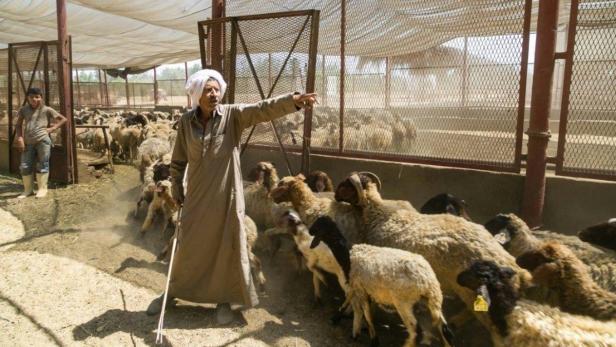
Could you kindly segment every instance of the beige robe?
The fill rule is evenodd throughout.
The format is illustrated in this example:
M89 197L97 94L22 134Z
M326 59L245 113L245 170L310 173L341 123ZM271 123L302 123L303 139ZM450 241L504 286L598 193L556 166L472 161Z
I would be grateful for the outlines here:
M187 162L187 189L181 217L181 228L171 276L169 296L197 303L235 303L250 307L257 304L258 300L250 272L243 218L245 208L239 155L242 131L260 122L265 122L297 111L291 93L283 96L262 101L256 104L236 105L219 105L216 109L214 118L209 120L204 131L195 111L190 111L182 116L172 157L171 174L176 184L181 184Z

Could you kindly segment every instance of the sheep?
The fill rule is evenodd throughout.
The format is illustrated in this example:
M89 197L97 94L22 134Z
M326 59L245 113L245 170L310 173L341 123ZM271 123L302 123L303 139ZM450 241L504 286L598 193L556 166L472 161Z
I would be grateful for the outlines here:
M167 154L157 161L147 167L144 173L144 182L142 185L142 191L135 210L134 213L134 217L137 217L141 203L145 201L149 204L153 200L156 189L156 185L159 181L170 178L170 171L171 155Z
M578 233L578 237L583 241L615 251L616 251L616 218L612 218L606 222L602 223L586 228Z
M251 175L256 175L257 181L244 187L245 210L247 215L251 217L259 227L266 228L274 227L275 223L272 217L271 210L274 205L274 203L269 194L272 188L275 187L279 180L276 169L272 163L268 162L259 162Z
M510 268L499 266L492 261L476 261L457 276L457 283L462 286L481 296L489 303L487 315L497 328L497 332L491 334L495 346L560 346L564 347L575 346L616 346L616 322L601 322L588 317L572 315L554 308L523 299L519 299L520 291L513 280L516 272Z
M359 229L362 225L361 220L361 215L357 209L348 204L340 203L326 197L319 197L315 195L304 181L305 177L301 174L298 175L285 177L278 182L278 186L271 191L270 195L275 203L290 202L299 214L301 218L307 225L311 225L319 216L327 215L333 218L344 234L347 240L352 244L359 242Z
M307 226L302 221L301 217L295 210L289 209L281 217L280 224L286 228L288 233L292 235L298 249L304 257L308 269L312 274L313 291L315 304L321 303L321 297L320 283L327 284L321 271L325 271L336 275L343 290L347 291L347 281L341 281L343 278L342 269L336 261L330 249L325 244L313 247L313 241L314 237L310 235Z
M421 207L420 212L423 214L440 214L447 213L453 215L459 216L469 221L472 221L467 212L467 203L463 200L458 198L451 194L446 193L442 193L435 196L430 199Z
M259 257L255 255L254 250L255 245L257 241L258 235L258 231L257 226L253 220L248 216L244 216L244 228L247 240L247 249L251 271L252 276L254 281L257 285L258 289L262 291L265 289L266 280L264 275L262 271L262 266Z
M587 265L593 279L602 287L616 293L616 253L610 251L597 248L583 242L573 236L569 236L547 231L531 231L524 221L514 214L499 214L484 225L487 230L492 234L505 249L515 257L519 256L525 252L538 249L543 245L543 240L550 241L556 241L570 248L573 252L583 263Z
M397 249L360 244L353 245L350 249L344 237L331 218L327 216L316 219L308 232L314 237L309 248L314 249L320 246L322 240L330 251L322 254L333 257L337 267L333 273L338 276L339 283L347 283L341 287L345 288L346 299L345 304L350 304L354 312L353 331L352 335L355 339L360 332L363 315L368 323L369 333L374 346L377 341L370 308L370 300L380 305L393 306L401 318L409 334L407 345L414 346L417 320L413 313L414 304L423 303L430 313L430 325L422 325L423 336L422 343L430 344L433 328L437 328L445 345L451 345L453 336L448 328L442 312L442 295L440 285L431 267L422 256Z
M152 201L149 203L147 215L143 223L140 232L143 236L147 230L151 226L154 215L157 211L162 210L164 217L164 223L162 229L163 235L170 221L171 222L176 223L174 219L175 213L179 208L179 206L175 200L171 195L171 190L172 184L169 177L156 181L155 182L155 192ZM165 167L163 165L158 164L158 167Z
M333 184L331 178L325 172L318 170L314 170L306 177L306 182L310 188L314 192L333 192Z
M137 150L138 154L138 165L140 176L141 182L144 182L145 169L153 163L160 159L166 154L171 153L171 147L169 146L169 142L160 138L153 137L145 140L140 144Z
M458 217L446 214L434 215L425 215L413 210L392 209L385 205L372 179L365 173L353 173L346 180L339 184L336 190L336 200L347 202L361 209L362 213L363 228L359 229L364 242L377 246L396 248L422 255L429 262L437 276L445 293L453 293L458 297L472 310L474 299L466 290L458 285L455 280L457 274L468 267L472 261L483 259L490 259L516 270L515 285L525 288L530 282L530 274L515 263L515 259L501 247L499 243L482 226ZM490 321L480 315L475 315L487 328L492 328Z
M563 311L575 314L587 315L600 320L616 319L616 294L603 289L593 281L589 274L587 267L565 246L558 243L547 243L539 248L525 253L517 258L517 263L524 268L532 272L534 283L547 287L558 295L558 305Z

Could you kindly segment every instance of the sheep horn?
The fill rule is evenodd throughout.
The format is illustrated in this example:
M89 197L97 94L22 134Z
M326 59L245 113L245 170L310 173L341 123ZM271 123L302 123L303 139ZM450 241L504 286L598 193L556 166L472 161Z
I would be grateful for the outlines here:
M375 174L371 172L366 171L363 171L358 173L358 174L363 175L365 175L369 177L374 181L377 186L378 191L381 191L382 184L380 178Z

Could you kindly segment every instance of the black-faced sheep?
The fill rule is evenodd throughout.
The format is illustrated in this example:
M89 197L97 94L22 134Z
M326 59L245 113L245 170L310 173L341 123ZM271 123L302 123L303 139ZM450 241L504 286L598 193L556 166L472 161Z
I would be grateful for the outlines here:
M347 202L361 209L363 225L361 237L365 242L377 246L396 248L422 255L432 267L445 293L453 293L462 300L472 312L475 297L455 282L457 274L467 268L474 261L482 259L490 259L500 264L514 268L516 272L515 281L517 286L526 287L530 282L530 274L515 263L515 259L501 247L487 230L481 226L458 217L446 214L436 215L425 215L413 210L392 209L385 206L375 184L369 176L364 174L352 174L336 188L336 200ZM491 328L491 322L481 315L475 315L486 327Z
M446 193L442 193L435 196L430 199L421 207L420 212L424 214L443 214L445 213L462 217L467 220L472 221L467 212L467 203L463 200L458 198L451 194Z
M562 311L576 314L587 315L597 319L604 320L616 319L616 294L603 289L593 281L586 266L566 246L556 243L546 243L542 247L525 253L517 258L517 263L521 266L532 272L534 282L549 289L558 295L558 305Z
M318 170L314 170L306 177L306 182L310 188L314 192L333 192L333 184L331 178L325 172Z
M312 274L312 278L315 303L321 303L321 298L320 283L327 284L321 270L338 275L339 283L342 288L346 291L347 281L340 281L343 277L341 268L337 263L331 251L327 246L323 244L317 247L312 247L314 237L309 234L308 228L302 221L298 213L293 210L287 210L281 218L281 223L293 237L298 249L304 257L306 261L306 265L308 269Z
M561 347L576 346L616 346L616 322L601 322L588 317L572 315L561 311L557 309L520 298L520 292L513 278L517 272L507 267L502 267L491 261L477 261L457 276L457 284L471 290L473 294L481 295L489 304L487 315L497 329L497 333L492 333L493 341L496 346L557 346Z
M608 290L616 293L616 254L612 251L598 248L584 242L573 236L564 235L554 232L535 230L531 231L525 222L514 214L499 214L484 225L486 229L490 232L505 249L515 257L517 257L526 252L538 249L542 246L544 241L554 242L558 242L568 247L582 262L588 266L592 277L599 285Z
M598 246L606 248L611 250L616 251L616 218L612 218L606 222L595 225L587 228L583 230L578 233L578 237L583 241L591 243Z
M371 301L381 305L393 306L401 318L409 335L406 345L415 346L415 341L417 320L413 313L413 307L417 304L424 304L430 314L429 324L422 326L423 338L422 343L430 344L433 328L440 332L444 345L452 344L452 337L442 313L442 295L440 285L431 267L422 256L397 249L360 244L353 245L351 249L335 223L330 217L325 216L317 219L310 228L310 234L314 236L310 247L314 249L325 243L331 251L322 253L333 258L338 267L332 273L338 276L339 282L348 284L343 286L346 294L346 304L350 304L354 312L353 333L354 338L359 335L364 316L368 324L369 333L374 345L377 340L370 307Z

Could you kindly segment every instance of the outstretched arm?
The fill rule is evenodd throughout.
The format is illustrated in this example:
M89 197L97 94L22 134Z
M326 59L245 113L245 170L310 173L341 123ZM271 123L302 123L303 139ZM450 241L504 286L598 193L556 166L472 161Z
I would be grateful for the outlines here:
M269 121L289 114L298 111L303 108L312 108L316 101L317 93L303 94L295 93L297 94L288 94L274 98L266 99L254 104L238 105L238 109L235 114L236 129L240 136L242 130L255 125L261 122Z

